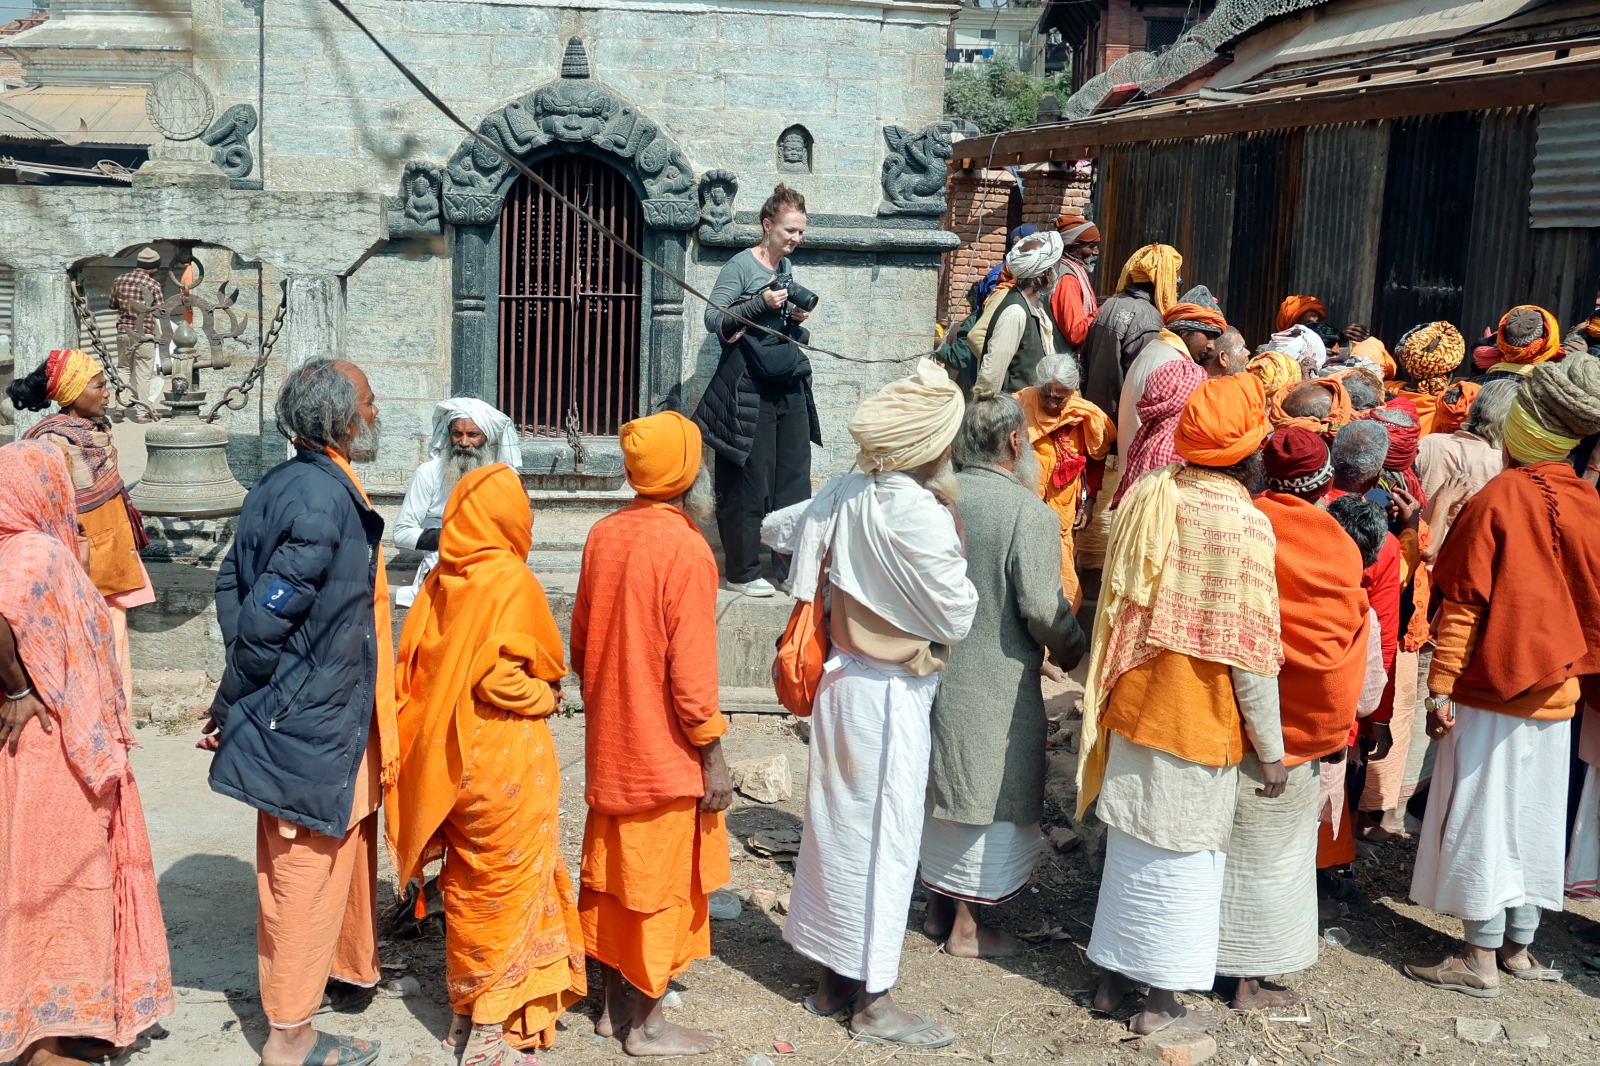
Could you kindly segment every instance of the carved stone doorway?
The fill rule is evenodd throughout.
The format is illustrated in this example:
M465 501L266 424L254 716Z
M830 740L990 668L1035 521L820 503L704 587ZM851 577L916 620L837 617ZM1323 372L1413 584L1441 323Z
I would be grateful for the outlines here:
M526 433L560 435L573 420L580 434L610 436L638 413L644 303L642 265L526 177L519 177L507 191L500 219L500 259L498 305L498 404ZM634 248L642 242L645 224L642 205L626 175L596 156L564 153L534 163L533 170Z

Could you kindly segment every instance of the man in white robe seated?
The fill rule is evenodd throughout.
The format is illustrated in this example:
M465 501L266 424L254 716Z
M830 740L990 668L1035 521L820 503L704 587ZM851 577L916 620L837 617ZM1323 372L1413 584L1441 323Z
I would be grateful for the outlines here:
M1023 945L1004 931L979 922L981 910L1011 898L1026 886L1041 848L1047 724L1040 675L1046 648L1061 669L1073 669L1088 643L1063 592L1060 574L1061 537L1058 519L1033 491L1040 475L1018 400L1007 394L975 397L969 404L955 447L960 491L957 506L967 537L968 573L980 600L971 631L951 652L932 713L933 754L927 816L921 844L921 878L932 893L924 932L945 942L945 953L957 957L1001 957L1018 954Z
M831 480L814 500L774 513L763 523L763 541L791 555L795 597L810 601L822 584L828 593L832 651L814 701L804 828L784 938L801 954L824 966L820 987L805 1006L822 1017L848 1012L850 1032L859 1040L923 1049L948 1046L956 1034L898 1006L889 994L897 978L918 857L930 763L930 710L949 647L966 637L977 607L978 595L969 579L955 506L949 456L964 410L961 392L939 365L923 358L913 376L892 383L861 405L850 423L861 471ZM825 582L820 572L825 557L830 561Z
M438 562L437 552L444 511L451 492L464 474L497 461L520 471L521 463L519 436L511 419L484 401L459 396L439 402L434 411L430 458L418 467L406 492L395 523L394 541L398 548L427 551L410 586L396 590L396 605L408 609L429 572Z

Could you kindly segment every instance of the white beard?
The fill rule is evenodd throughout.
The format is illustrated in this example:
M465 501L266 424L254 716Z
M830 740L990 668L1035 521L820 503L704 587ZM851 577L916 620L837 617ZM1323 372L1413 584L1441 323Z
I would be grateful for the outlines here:
M442 487L447 496L463 476L490 463L490 447L487 441L480 447L460 447L447 439L441 453L443 472Z
M1013 468L1013 475L1023 487L1037 494L1041 485L1041 474L1037 456L1030 444L1024 441Z
M376 418L370 426L364 419L357 417L355 433L348 447L349 461L353 463L369 463L375 461L378 455L380 426Z
M960 485L955 476L953 463L948 460L937 471L924 482L924 486L931 491L941 495L954 502L960 495Z
M703 524L711 518L715 510L715 496L709 467L702 464L693 483L684 496L681 507L685 514L698 524Z

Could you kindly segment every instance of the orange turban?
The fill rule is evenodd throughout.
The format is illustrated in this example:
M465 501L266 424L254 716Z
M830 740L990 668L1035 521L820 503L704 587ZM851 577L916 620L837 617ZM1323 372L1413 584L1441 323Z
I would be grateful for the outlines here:
M628 481L640 495L665 501L682 495L694 482L701 465L702 436L699 428L687 418L675 411L667 411L628 422L621 427L619 436Z
M1178 301L1177 286L1178 272L1183 260L1175 248L1162 244L1151 244L1140 248L1131 255L1123 267L1116 286L1118 292L1125 290L1130 283L1146 283L1154 286L1154 304L1163 314Z
M1096 225L1079 215L1062 214L1055 222L1055 228L1061 235L1065 246L1069 247L1079 243L1092 243L1101 241L1101 235Z
M1375 337L1369 337L1352 345L1350 351L1351 356L1365 359L1379 367L1385 380L1393 380L1398 372L1398 366L1395 360L1382 341Z
M1541 363L1561 355L1559 328L1553 315L1543 308L1533 305L1522 305L1507 312L1500 320L1496 344L1503 362L1525 366ZM1537 313L1543 320L1543 334L1526 344L1519 346L1511 344L1506 338L1506 325L1512 316L1527 312Z
M1321 300L1313 296L1299 295L1291 295L1281 303L1277 315L1275 332L1283 332L1293 325L1297 324L1302 316L1309 312L1316 312L1325 320L1327 314L1325 306Z
M72 404L101 370L96 360L79 349L64 349L51 351L46 364L46 384L48 397L64 408Z
M1187 302L1173 304L1163 315L1164 324L1171 326L1181 324L1184 330L1197 329L1213 331L1219 335L1227 328L1227 323L1219 309L1200 304Z
M1238 462L1257 451L1270 432L1266 411L1265 391L1259 377L1246 373L1211 379L1201 384L1189 398L1180 417L1174 439L1176 454L1193 465L1225 467Z
M1453 433L1463 424L1482 387L1478 382L1463 381L1446 389L1439 397L1432 428L1433 432ZM1445 399L1450 393L1459 389L1459 398L1453 403Z
M1261 379L1266 393L1269 397L1274 396L1282 390L1297 384L1302 380L1302 371L1298 362L1286 354L1274 351L1266 351L1252 358L1246 366L1246 372L1254 374Z

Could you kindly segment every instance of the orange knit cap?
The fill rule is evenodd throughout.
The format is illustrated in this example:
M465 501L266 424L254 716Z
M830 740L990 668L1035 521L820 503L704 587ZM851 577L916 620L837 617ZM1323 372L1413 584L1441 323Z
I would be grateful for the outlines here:
M1281 303L1277 313L1275 332L1282 332L1298 322L1302 316L1309 312L1316 312L1326 320L1326 308L1322 301L1316 297L1303 295L1291 295Z
M1174 439L1176 455L1193 464L1214 467L1226 467L1238 462L1258 450L1270 431L1266 413L1266 398L1262 381L1253 374L1236 374L1225 377L1209 379L1191 394L1180 417Z
M619 436L628 481L640 495L658 500L669 500L681 495L693 484L701 466L702 437L698 426L676 411L666 411L628 422L621 427Z

